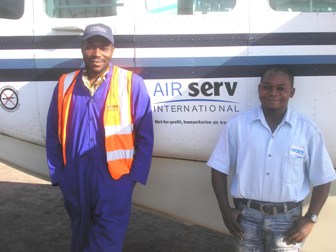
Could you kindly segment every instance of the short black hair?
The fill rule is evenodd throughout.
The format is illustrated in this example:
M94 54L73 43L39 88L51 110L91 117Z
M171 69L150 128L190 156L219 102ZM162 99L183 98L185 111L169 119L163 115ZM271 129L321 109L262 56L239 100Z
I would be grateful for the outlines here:
M267 67L266 67L262 74L261 79L261 83L265 77L268 71L269 72L281 72L287 74L289 76L291 83L292 88L294 85L294 76L293 72L288 66L284 65L271 65Z

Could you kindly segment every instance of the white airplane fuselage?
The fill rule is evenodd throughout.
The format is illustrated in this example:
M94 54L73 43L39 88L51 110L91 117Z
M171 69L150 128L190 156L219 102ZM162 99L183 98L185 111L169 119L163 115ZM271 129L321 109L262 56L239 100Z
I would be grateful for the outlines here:
M60 74L71 71L83 66L80 44L82 32L86 25L100 22L110 25L114 33L116 49L112 60L114 64L135 71L144 78L152 103L155 142L153 161L147 186L137 186L134 195L134 203L166 214L182 220L226 232L211 185L210 170L205 164L218 138L220 131L227 120L241 112L259 104L257 89L263 68L271 64L286 64L294 70L296 94L289 104L295 109L313 119L322 131L332 162L336 166L336 118L332 112L336 105L336 1L311 1L310 11L298 11L284 7L288 1L279 1L278 11L266 0L233 0L224 6L224 1L188 1L192 9L179 8L177 0L156 1L142 0L106 1L100 6L86 10L89 16L94 12L95 17L79 16L84 14L78 6L69 11L66 6L55 7L52 1L35 0L25 1L21 16L14 18L3 18L0 11L0 26L2 30L0 41L0 159L48 179L48 169L45 156L46 119L51 96ZM336 234L335 226L336 218L332 212L336 205L336 189L333 185L330 195L312 235L306 242L305 251L336 251L336 242L331 240ZM312 12L313 2L328 5L320 12ZM105 5L108 1L117 6L109 13ZM217 3L216 7L203 7L205 2ZM321 233L329 242L321 241Z

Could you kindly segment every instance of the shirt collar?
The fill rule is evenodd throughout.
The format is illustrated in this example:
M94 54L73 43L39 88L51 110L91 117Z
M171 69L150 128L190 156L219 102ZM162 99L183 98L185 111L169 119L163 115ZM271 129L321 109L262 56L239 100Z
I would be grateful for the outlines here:
M96 79L94 83L90 83L89 79L88 81L87 69L85 68L83 69L82 80L84 84L89 90L91 95L93 95L101 84L105 81L107 75L111 66L110 66L105 70L106 71L102 74Z
M255 121L260 121L264 123L266 123L265 117L261 106L259 106L254 112L252 117L251 118L251 123ZM290 124L288 125L292 126L294 122L294 115L292 110L288 105L286 113L281 123L279 124L281 125L285 123Z
M105 71L104 73L100 75L96 81L103 79L103 80L105 79L107 74L109 71L111 66L109 66ZM88 79L87 70L85 67L83 70L83 78Z

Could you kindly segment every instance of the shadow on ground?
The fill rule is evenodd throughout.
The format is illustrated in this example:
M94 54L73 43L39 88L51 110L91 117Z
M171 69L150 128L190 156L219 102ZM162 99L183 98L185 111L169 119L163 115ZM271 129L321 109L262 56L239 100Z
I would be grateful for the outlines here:
M13 252L64 252L69 251L70 243L70 229L68 217L63 207L63 203L62 196L59 189L46 184L17 183L13 182L0 182L0 251ZM231 252L235 251L235 245L234 241L224 234L193 225L187 225L142 209L134 206L132 214L123 252L190 252L203 252L220 251Z

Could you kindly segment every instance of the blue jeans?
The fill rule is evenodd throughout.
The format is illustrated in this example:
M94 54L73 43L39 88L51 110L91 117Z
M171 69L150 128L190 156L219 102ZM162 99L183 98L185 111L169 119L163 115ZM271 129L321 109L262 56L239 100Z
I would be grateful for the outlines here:
M286 213L273 215L268 215L264 214L259 211L240 204L239 209L241 210L242 214L240 218L240 223L245 233L243 239L238 241L237 248L237 252L271 252L275 251L280 252L284 251L289 252L297 252L301 250L303 243L292 245L287 245L283 240L283 234L293 226L295 220L297 220L302 214L302 206L299 206L291 210Z

